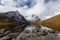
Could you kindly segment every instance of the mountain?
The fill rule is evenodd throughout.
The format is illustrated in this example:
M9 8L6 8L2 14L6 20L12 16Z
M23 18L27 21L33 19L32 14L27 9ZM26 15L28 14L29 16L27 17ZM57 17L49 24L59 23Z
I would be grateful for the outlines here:
M0 13L0 37L5 36L5 35L8 35L8 34L6 34L7 31L9 31L9 35L10 33L18 33L18 34L21 33L26 27L28 25L27 21L25 19L18 11L9 11L10 12ZM4 30L2 30L3 28ZM3 33L1 34L1 32ZM2 24L3 24L3 25ZM3 31L3 32L2 31ZM16 35L17 35L17 34Z

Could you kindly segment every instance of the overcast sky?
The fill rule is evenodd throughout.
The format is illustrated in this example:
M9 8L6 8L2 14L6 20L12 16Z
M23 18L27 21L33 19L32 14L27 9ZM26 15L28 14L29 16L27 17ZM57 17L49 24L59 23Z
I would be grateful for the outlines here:
M23 16L27 16L36 15L40 17L41 19L45 19L48 18L53 15L57 14L57 12L60 12L60 0L0 0L0 12L15 11L18 10Z

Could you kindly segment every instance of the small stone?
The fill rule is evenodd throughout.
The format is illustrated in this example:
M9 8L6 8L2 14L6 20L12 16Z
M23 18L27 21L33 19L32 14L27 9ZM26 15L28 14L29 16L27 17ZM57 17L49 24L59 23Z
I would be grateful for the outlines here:
M53 30L48 30L48 32L53 33L57 32Z
M45 36L48 34L46 30L47 29L43 30L42 35Z
M33 38L31 37L35 38L38 36L34 33L32 33L28 35L27 34L28 38Z
M32 31L29 30L24 30L24 33L28 34Z
M36 34L39 38L41 36L41 32L37 32Z
M0 33L4 33L5 29L1 29L0 32Z

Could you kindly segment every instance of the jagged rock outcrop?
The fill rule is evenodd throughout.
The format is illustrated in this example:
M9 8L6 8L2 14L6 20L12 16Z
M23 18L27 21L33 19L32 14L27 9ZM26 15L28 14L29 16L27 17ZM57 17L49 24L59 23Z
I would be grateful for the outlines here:
M0 26L0 37L3 37L4 39L4 36L7 36L8 38L7 39L11 38L11 37L14 38L12 37L17 37L18 35L19 34L25 29L28 24L24 17L17 11L9 11L11 12L0 13L0 22L4 23L5 22L5 24L4 25L6 26L1 25ZM6 24L7 21L7 24L9 25L5 25ZM8 24L9 23L11 23L11 25ZM9 38L8 36L10 35L10 36ZM3 29L5 30L2 30Z

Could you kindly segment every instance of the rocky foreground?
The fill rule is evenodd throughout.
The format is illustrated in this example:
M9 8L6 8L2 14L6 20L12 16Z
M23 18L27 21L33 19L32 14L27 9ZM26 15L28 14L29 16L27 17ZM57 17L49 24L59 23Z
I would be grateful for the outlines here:
M52 30L48 31L50 30L46 31L46 29L42 30L40 28L34 27L33 29L33 26L31 30L28 29L27 31L26 28L23 32L23 33L20 34L17 38L17 40L60 40L60 35L57 34L60 32L50 31Z
M1 40L60 40L60 37L59 32L51 31L52 30L48 31L50 30L47 31L46 29L43 30L39 27L34 27L33 26L29 27L25 28L25 29L21 34L17 33L11 33L1 38L0 39ZM18 36L15 34L20 34Z

